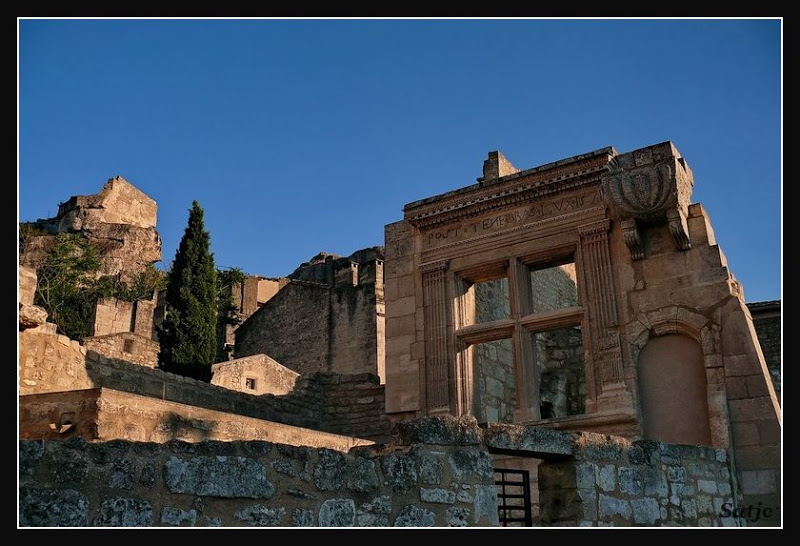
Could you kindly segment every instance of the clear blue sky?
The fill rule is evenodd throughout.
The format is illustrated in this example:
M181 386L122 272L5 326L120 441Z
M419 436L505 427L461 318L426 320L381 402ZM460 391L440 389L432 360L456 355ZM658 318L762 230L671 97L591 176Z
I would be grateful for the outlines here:
M403 204L474 183L488 151L498 149L521 170L610 145L623 152L668 140L674 141L696 175L692 202L701 202L709 213L719 242L749 302L781 298L782 174L782 21L776 20L19 20L19 220L54 216L58 203L73 195L96 193L107 179L120 174L157 201L164 267L173 259L194 199L203 207L217 265L266 276L285 276L321 250L346 256L359 248L384 244L384 225L401 219Z

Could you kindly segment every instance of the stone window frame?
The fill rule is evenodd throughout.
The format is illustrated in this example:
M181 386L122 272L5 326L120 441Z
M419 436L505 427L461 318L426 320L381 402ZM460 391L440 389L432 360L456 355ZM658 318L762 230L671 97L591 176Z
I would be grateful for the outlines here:
M257 381L256 378L250 377L246 377L245 380L245 389L250 390L256 390Z
M522 255L469 267L453 272L452 278L455 289L453 330L455 341L457 367L473 371L473 354L471 347L477 344L503 339L512 339L516 393L516 406L512 417L515 423L552 422L576 417L572 415L565 417L542 419L540 405L540 374L534 361L532 334L571 327L580 327L584 355L583 362L587 384L592 378L591 362L585 355L590 342L586 325L586 307L584 301L584 285L577 245L551 251L546 255L536 254ZM577 305L535 313L531 311L532 303L529 272L567 264L574 264L576 271ZM474 304L474 296L470 295L470 287L477 283L507 277L510 312L510 318L469 324L470 306ZM470 393L467 403L473 415L478 415ZM585 415L592 411L587 395Z

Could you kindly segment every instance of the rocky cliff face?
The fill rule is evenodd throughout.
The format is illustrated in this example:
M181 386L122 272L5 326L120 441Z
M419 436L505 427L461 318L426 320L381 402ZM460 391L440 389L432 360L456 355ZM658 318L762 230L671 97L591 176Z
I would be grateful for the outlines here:
M161 239L156 229L157 203L122 177L116 177L108 180L98 194L87 196L74 196L59 206L58 214L54 218L37 220L33 224L41 234L29 236L20 252L20 265L36 268L42 263L53 242L53 235L66 232L81 233L97 248L101 258L101 267L98 275L116 276L127 282L150 265L160 261L162 257Z

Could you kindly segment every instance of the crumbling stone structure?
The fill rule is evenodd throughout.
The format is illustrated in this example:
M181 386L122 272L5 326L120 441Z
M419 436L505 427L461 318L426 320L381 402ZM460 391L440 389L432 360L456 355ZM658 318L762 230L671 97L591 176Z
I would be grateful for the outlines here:
M781 300L776 300L748 303L747 307L749 309L765 360L770 373L778 402L781 402L781 382L782 372L781 343Z
M60 204L57 215L53 218L35 221L34 225L48 234L30 236L21 249L20 264L34 271L42 263L51 247L54 235L60 233L79 233L86 238L98 252L100 260L99 276L114 276L127 283L146 268L161 260L161 239L156 230L157 210L156 202L120 176L109 179L97 195L75 196ZM97 302L90 328L90 336L82 343L96 353L150 367L157 365L159 347L154 321L158 295L154 293L151 298L130 302L106 297Z
M230 360L234 358L233 354L235 342L235 332L239 325L246 320L278 292L284 286L289 282L289 278L269 278L253 275L246 275L242 283L234 283L229 287L231 301L235 309L232 316L220 317L217 328L219 348L217 357L218 361Z
M156 229L157 203L122 177L117 176L108 180L97 195L74 196L59 205L58 213L54 218L37 220L33 225L51 234L71 232L78 232L85 236L100 253L101 265L98 275L115 276L126 282L149 266L162 260L161 239ZM51 243L51 237L47 235L31 236L20 253L20 264L36 268L44 259Z
M499 503L506 493L497 487L493 459L498 452L540 458L541 526L744 525L748 519L733 514L736 494L726 450L650 442L630 442L622 438L586 433L569 433L524 426L495 424L481 429L473 419L442 416L397 423L392 445L366 445L345 449L289 446L269 441L135 443L122 441L89 444L77 437L66 441L20 441L20 524L24 526L114 526L345 527L496 527L500 522ZM762 515L750 514L750 522Z
M19 523L23 526L571 526L774 526L781 522L780 320L779 304L745 305L742 288L730 272L703 207L690 201L693 178L685 158L668 142L626 153L606 148L521 172L498 152L490 153L477 184L406 205L403 220L386 226L386 244L342 258L322 253L284 279L250 278L234 291L247 319L234 331L236 359L215 364L212 385L150 368L143 340L154 327L146 307L105 300L97 309L94 336L80 342L58 335L34 303L35 271L20 268L19 358L20 432ZM95 208L78 199L58 215L69 225L92 225L92 213L68 212ZM101 218L131 219L102 212Z
M288 282L236 329L234 354L236 358L257 354L266 354L288 368L302 374L325 371L347 374L371 373L383 378L384 370L384 336L385 312L382 247L359 250L346 258L323 253L298 267L288 278Z

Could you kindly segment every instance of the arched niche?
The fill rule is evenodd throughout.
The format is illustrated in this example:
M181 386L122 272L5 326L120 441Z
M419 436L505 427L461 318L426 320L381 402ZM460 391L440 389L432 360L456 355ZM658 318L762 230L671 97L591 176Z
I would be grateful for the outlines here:
M671 333L649 339L638 356L638 379L644 438L664 442L681 444L712 445L709 415L706 372L702 347L698 341L684 334Z

